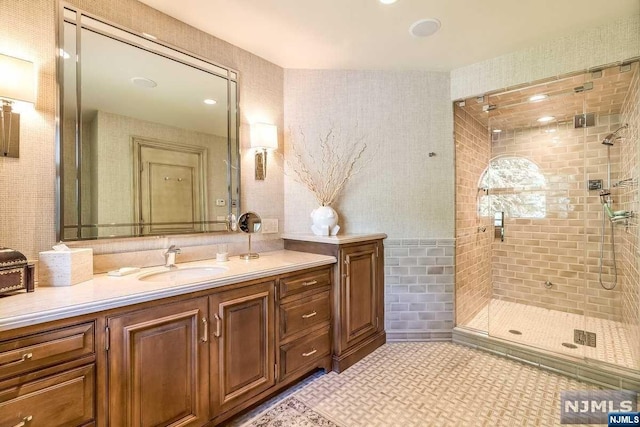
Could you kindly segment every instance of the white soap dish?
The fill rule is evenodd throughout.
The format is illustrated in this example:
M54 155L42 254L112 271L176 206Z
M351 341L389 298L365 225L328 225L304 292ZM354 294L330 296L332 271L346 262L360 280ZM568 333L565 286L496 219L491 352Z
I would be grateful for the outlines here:
M136 273L141 271L141 269L137 267L123 267L119 269L111 271L108 272L108 276L120 277L123 276Z

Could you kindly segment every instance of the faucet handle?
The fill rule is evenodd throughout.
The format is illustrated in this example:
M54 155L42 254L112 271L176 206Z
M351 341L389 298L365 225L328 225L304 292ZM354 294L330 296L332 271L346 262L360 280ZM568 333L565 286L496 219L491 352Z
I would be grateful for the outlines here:
M174 253L178 254L181 253L181 249L176 247L175 245L171 245L167 250L165 253L165 254Z

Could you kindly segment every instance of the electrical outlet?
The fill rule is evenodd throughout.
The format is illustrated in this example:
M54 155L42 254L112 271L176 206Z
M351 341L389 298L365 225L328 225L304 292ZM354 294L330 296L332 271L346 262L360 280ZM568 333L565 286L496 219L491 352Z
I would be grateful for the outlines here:
M226 206L226 203L225 199L216 199L216 206Z
M262 233L265 234L278 233L278 219L262 219Z

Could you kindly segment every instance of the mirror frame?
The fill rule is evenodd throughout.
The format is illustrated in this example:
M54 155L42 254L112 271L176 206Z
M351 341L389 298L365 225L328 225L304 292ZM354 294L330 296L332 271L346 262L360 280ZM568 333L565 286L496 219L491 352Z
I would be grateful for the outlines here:
M56 199L55 203L56 241L72 241L123 238L157 237L167 235L181 235L231 232L228 220L198 221L199 225L224 225L224 230L220 230L158 234L137 234L137 233L90 237L83 237L83 229L105 227L129 227L134 230L141 230L141 223L136 222L124 224L82 224L82 205L81 197L82 189L81 177L77 178L75 187L77 216L76 224L65 225L64 210L64 149L63 145L64 101L64 57L60 54L64 46L64 22L75 24L78 37L83 27L103 35L211 74L226 80L228 100L227 111L227 158L225 162L227 166L227 198L228 204L227 217L239 216L241 211L240 198L241 194L240 113L239 75L238 71L196 54L157 39L149 39L144 33L136 31L89 13L62 0L58 0L56 22L56 142L56 180L55 185ZM81 117L81 77L80 72L81 60L78 56L76 63L75 135L76 165L82 165L82 153L80 147L82 142ZM64 230L75 229L77 234L74 238L64 237ZM76 51L80 53L81 39L76 37ZM65 15L65 10L75 14L75 19ZM116 34L106 32L105 27L111 27ZM89 25L86 20L93 21L94 25ZM232 138L232 130L235 130L235 138ZM77 166L72 174L82 166ZM235 99L235 105L230 105Z

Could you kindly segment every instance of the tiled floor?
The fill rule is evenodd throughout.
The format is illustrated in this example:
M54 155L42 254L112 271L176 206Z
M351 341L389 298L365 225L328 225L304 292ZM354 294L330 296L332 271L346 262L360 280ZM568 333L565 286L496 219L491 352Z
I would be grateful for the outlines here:
M564 390L591 390L597 387L521 363L453 343L423 343L388 343L341 374L332 373L314 376L294 392L293 396L313 410L342 427L477 426L560 426L560 392ZM278 397L257 410L265 411L284 397ZM249 425L245 418L233 425Z
M488 332L492 336L540 348L578 357L585 357L629 368L640 369L640 361L632 356L630 344L627 338L623 323L609 320L590 317L527 305L493 299L488 306L480 312L465 326ZM561 345L565 343L573 343L574 329L586 330L597 334L597 347L578 346L574 349ZM510 330L520 331L521 335L512 334Z

